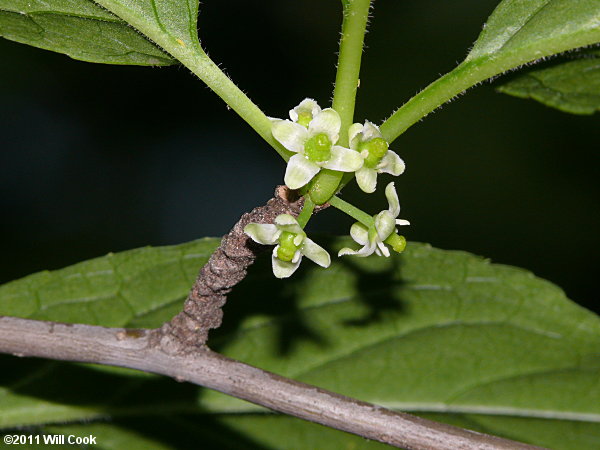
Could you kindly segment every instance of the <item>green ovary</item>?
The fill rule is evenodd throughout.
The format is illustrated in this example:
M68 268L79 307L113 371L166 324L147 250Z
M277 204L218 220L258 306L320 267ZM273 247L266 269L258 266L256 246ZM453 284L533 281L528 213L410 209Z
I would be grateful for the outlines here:
M309 112L301 112L298 114L298 118L297 123L307 128L310 123L312 120L312 114Z
M392 247L395 252L400 253L404 251L406 247L406 239L402 236L395 233L393 233L387 238L386 238L384 242Z
M279 247L277 250L277 256L279 260L291 262L298 248L293 242L297 235L294 233L283 231L279 238Z
M388 150L388 143L382 138L375 138L367 142L364 142L359 145L358 151L361 152L367 150L369 155L365 158L364 165L369 168L375 168L379 163Z
M331 156L331 150L332 144L329 138L326 134L322 133L314 136L307 140L304 146L304 152L310 161L315 162L321 162L329 160Z

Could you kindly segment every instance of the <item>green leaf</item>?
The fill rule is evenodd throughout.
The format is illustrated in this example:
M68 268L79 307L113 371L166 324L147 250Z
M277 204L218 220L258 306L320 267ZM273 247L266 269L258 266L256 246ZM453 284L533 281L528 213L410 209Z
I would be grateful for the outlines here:
M143 65L167 65L175 63L172 58L113 14L98 6L94 2L85 0L52 0L48 1L0 0L0 36L22 43L45 49L63 53L75 59L97 63Z
M464 62L448 74L434 82L414 97L397 111L382 125L381 130L385 138L390 142L423 117L447 101L469 88L485 80L534 61L569 50L600 43L600 2L596 0L504 0L497 7L487 21L482 32Z
M261 259L229 297L223 326L211 336L210 346L229 356L290 377L391 408L421 414L472 428L557 449L599 448L600 444L600 318L569 301L561 290L521 269L492 264L469 253L437 250L423 244L410 243L405 253L388 258L340 258L326 270L305 262L291 280L276 280L270 271L268 255ZM356 446L384 448L349 435L279 415L269 414L259 407L217 393L159 377L111 373L93 366L17 359L5 355L3 365L12 369L0 373L0 427L39 426L50 423L98 420L107 417L119 422L136 419L162 423L151 416L166 415L178 425L219 430L214 439L244 436L250 448L312 448ZM102 325L157 326L178 310L197 271L217 241L202 240L180 246L136 250L93 260L54 272L36 274L0 287L1 313L43 318L58 318ZM337 239L329 247L333 252L352 243ZM100 313L121 304L125 305L118 314Z
M532 70L519 76L498 88L499 92L522 98L531 98L551 107L556 108L562 111L575 114L592 114L600 109L600 50L577 53L576 59L571 58L566 61L562 60L547 67Z

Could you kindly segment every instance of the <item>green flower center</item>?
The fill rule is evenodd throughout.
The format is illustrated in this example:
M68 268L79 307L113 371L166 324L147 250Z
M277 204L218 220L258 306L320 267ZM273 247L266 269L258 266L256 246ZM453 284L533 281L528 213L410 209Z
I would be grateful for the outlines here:
M399 235L395 233L392 233L384 242L392 247L394 251L398 253L402 253L406 247L406 240L404 236Z
M304 152L310 161L315 162L321 162L329 160L331 156L331 150L332 144L328 136L324 133L320 133L312 137L306 141L304 148Z
M307 128L309 124L313 118L311 113L307 111L303 111L298 113L298 116L297 123Z
M298 234L290 232L283 231L278 239L279 243L279 247L277 251L277 256L280 260L285 261L291 261L299 247L294 244L294 240Z
M389 146L386 140L382 138L375 138L367 142L363 142L359 144L358 149L359 152L366 150L368 151L368 155L365 159L364 164L367 167L372 169L376 167L387 152Z

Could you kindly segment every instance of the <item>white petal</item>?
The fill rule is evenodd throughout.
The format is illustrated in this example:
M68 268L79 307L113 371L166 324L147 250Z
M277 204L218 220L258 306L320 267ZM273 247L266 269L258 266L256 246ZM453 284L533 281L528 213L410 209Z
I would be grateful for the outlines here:
M300 244L306 235L297 222L296 218L288 214L279 214L275 219L275 224L280 231L285 231L297 234L295 240L299 238Z
M378 127L374 125L374 124L367 120L365 120L365 123L362 131L363 135L362 140L366 142L376 138L382 138L382 135Z
M353 123L349 128L348 132L350 145L351 149L356 150L358 149L358 145L361 141L361 136L358 134L362 133L363 129L363 125L359 123Z
M330 266L331 260L330 256L328 252L308 238L306 238L303 245L301 249L302 254L320 266L326 268Z
M306 112L310 113L313 118L319 113L321 112L321 109L317 103L314 99L306 98L298 105L293 109L289 111L289 115L293 122L297 122L299 113Z
M386 186L385 193L387 199L389 204L389 211L394 218L398 217L400 210L400 206L397 193L395 189L395 184L392 182Z
M272 267L275 277L280 278L285 278L289 277L296 271L299 266L301 261L301 257L295 262L289 262L280 260L277 256L277 247L275 247L273 251L272 260Z
M313 118L309 125L308 131L310 136L314 136L323 133L327 135L334 145L339 140L339 133L341 125L341 120L339 115L335 110L328 108L323 110Z
M383 256L388 257L390 256L390 254L389 250L386 245L381 242L378 242L377 245L379 249L379 250Z
M283 145L287 149L293 152L299 153L303 153L304 149L304 144L308 138L308 130L301 125L287 120L277 120L272 122L272 131L273 137Z
M291 189L298 189L305 185L320 171L320 167L307 159L303 155L297 154L292 156L288 162L284 179L285 184Z
M405 169L405 165L403 161L394 151L388 150L378 165L377 168L380 173L387 173L392 175L397 176L403 173Z
M355 173L357 182L362 191L368 193L372 193L375 191L377 182L377 174L376 170L367 167L363 167Z
M396 219L396 225L402 226L409 225L410 225L410 222L408 220L400 219Z
M288 214L279 214L275 219L274 223L277 225L282 225L280 226L289 225L298 225L297 221L292 215Z
M367 244L357 251L353 250L349 248L343 248L338 252L338 256L351 255L362 257L366 257L372 255L376 250L376 246L374 242Z
M356 222L351 226L350 233L352 239L362 246L367 245L369 241L368 236L368 228L360 222Z
M322 166L328 169L346 172L353 172L362 167L364 160L360 153L356 152L356 151L339 146L333 146L331 150L331 155L328 161L324 162Z
M272 224L266 224L250 223L244 227L244 233L245 233L256 242L265 245L272 245L276 243L280 233L277 229L276 225Z
M377 232L378 240L380 242L384 240L392 234L395 230L395 222L394 218L389 211L385 210L380 212L375 218L375 228Z

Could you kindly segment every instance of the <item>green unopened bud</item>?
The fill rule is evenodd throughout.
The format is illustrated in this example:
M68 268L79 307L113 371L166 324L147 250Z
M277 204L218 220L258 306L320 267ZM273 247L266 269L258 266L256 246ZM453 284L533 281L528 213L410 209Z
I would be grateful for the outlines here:
M371 168L375 168L379 163L388 150L389 145L385 139L381 138L375 138L367 142L361 143L358 150L361 151L368 150L368 155L365 159L365 166Z
M394 233L395 234L391 234L388 238L386 238L384 242L392 247L392 249L398 253L401 253L405 250L406 246L406 241L405 237Z
M294 239L298 236L294 233L283 231L278 239L279 243L279 247L277 250L277 256L280 260L288 262L292 260L298 248L294 243Z
M304 147L304 152L308 159L314 162L321 162L329 160L331 156L331 148L332 144L329 138L326 134L322 133L314 136L307 140Z
M313 117L311 113L307 111L303 111L298 113L298 116L297 123L307 128L308 128L310 122L312 121Z

